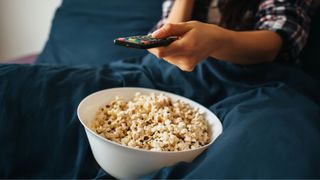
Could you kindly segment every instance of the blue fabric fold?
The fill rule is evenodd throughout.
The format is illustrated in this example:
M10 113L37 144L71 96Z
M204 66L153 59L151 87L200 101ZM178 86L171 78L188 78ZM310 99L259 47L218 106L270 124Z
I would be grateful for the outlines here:
M320 93L320 82L307 75L297 68L285 64L275 63L247 66L241 66L210 59L204 61L197 66L194 72L184 72L162 60L157 59L152 54L144 57L119 60L96 68L86 66L38 65L0 65L0 140L2 144L0 150L0 178L112 178L98 166L92 155L84 130L76 115L76 109L80 101L88 95L96 91L108 88L129 86L154 88L171 92L190 98L206 106L218 116L223 124L224 131L212 146L202 154L192 163L180 163L171 167L167 167L140 178L146 179L158 178L320 178Z

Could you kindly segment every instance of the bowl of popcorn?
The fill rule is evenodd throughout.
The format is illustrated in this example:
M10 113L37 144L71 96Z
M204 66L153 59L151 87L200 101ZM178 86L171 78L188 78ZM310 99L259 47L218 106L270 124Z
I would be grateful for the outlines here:
M181 96L167 92L152 89L142 88L113 88L96 92L83 99L79 105L77 113L80 121L84 127L91 149L96 160L101 167L111 175L117 178L137 178L165 167L171 166L179 162L191 162L200 154L211 145L214 141L222 132L222 125L218 118L209 110L203 106L191 100Z

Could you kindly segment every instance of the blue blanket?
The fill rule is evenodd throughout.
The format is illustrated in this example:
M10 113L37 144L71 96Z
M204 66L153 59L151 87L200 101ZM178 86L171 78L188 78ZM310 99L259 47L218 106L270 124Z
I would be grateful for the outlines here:
M76 113L76 109L80 101L86 96L96 91L113 87L133 86L153 88L173 92L192 99L206 106L220 118L223 124L224 131L214 144L191 164L185 163L180 163L172 167L167 167L141 178L296 178L320 178L320 82L310 77L297 68L278 63L256 65L252 66L240 66L209 59L198 65L194 72L190 73L184 72L169 64L150 55L143 57L126 59L98 67L51 65L0 65L0 140L1 144L0 153L0 178L111 178L107 173L100 169L93 157L83 128L79 122Z

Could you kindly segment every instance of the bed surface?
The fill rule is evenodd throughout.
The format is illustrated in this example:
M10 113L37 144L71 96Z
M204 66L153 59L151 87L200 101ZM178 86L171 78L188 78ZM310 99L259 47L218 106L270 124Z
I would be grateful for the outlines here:
M186 73L150 55L143 58L129 59L112 63L96 68L85 66L80 67L36 65L0 65L0 141L4 143L0 151L0 177L21 178L109 178L110 176L100 169L92 156L84 130L77 118L76 111L77 106L82 99L93 92L107 88L129 86L153 88L176 93L192 99L204 105L214 112L222 120L224 132L211 147L191 164L181 163L175 166L162 169L143 178L151 178L319 178L320 156L320 120L320 83L296 68L289 67L279 64L269 64L250 67L242 67L213 60L207 61L198 66L194 73ZM204 77L201 81L197 81L199 75Z
M172 92L192 99L206 106L220 118L223 124L224 132L211 147L191 164L181 163L174 166L165 168L140 178L148 179L153 178L320 178L320 82L317 78L320 74L316 65L319 60L319 53L313 54L314 43L320 42L314 39L310 45L311 49L308 54L308 62L315 71L303 71L300 67L279 63L264 64L249 66L240 66L211 59L202 62L192 73L182 72L177 68L142 51L130 50L112 45L113 38L125 35L145 34L150 30L160 16L161 1L139 0L135 1L125 0L112 1L98 0L65 0L56 13L46 47L33 65L0 64L0 141L4 143L0 147L0 178L112 178L98 166L92 155L84 130L77 118L76 109L82 99L93 92L108 88L129 86L153 88Z

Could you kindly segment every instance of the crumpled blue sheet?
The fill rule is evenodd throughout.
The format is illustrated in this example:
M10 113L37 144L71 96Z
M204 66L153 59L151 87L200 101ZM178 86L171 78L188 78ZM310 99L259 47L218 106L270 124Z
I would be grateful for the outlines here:
M206 106L220 118L223 124L224 131L214 144L191 164L185 163L180 163L172 167L167 167L140 178L146 179L153 178L320 178L320 82L303 73L298 68L279 63L265 64L250 66L239 66L210 59L203 62L192 73L184 72L162 60L157 59L150 54L145 57L126 59L108 64L97 68L81 66L15 65L0 65L0 178L112 178L98 166L92 155L84 130L77 118L76 109L82 99L93 92L107 88L129 86L153 88L173 92L192 99Z

